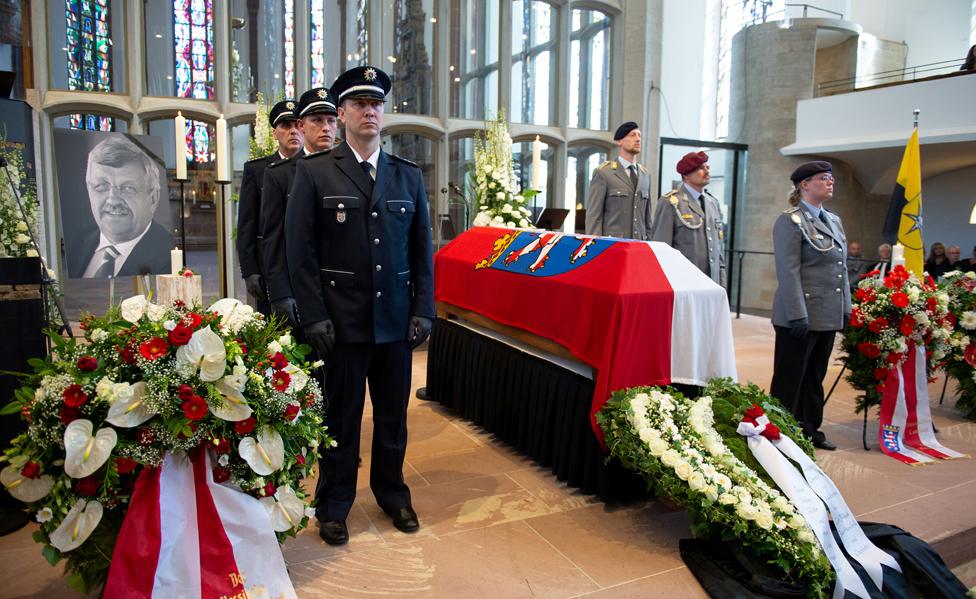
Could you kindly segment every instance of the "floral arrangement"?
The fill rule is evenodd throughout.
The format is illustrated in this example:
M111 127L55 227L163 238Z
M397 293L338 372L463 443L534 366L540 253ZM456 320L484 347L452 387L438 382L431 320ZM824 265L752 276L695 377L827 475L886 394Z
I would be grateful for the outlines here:
M310 513L300 481L310 472L318 444L335 445L321 430L322 395L317 380L309 374L316 365L303 361L310 348L296 343L277 320L269 321L235 299L221 299L206 310L176 302L170 307L159 306L138 295L124 301L101 318L83 317L84 342L51 335L55 347L50 359L30 361L34 371L1 413L20 413L29 424L27 432L15 438L0 460L9 463L0 473L0 481L14 497L28 504L40 525L33 538L44 546L42 553L52 565L65 558L69 586L86 593L105 584L113 548L137 480L143 469L159 467L168 452L189 452L200 447L210 449L214 482L225 484L259 498L269 512L280 540L306 527Z
M534 190L518 190L512 158L512 142L503 111L494 120L486 121L484 130L475 139L475 169L473 186L479 208L474 220L474 226L522 227L527 228L531 226L528 203L538 192Z
M950 347L945 360L945 368L947 375L956 379L959 384L959 398L956 405L969 419L976 419L976 273L953 271L945 274L940 280L939 287L948 297L948 319L954 328L948 341Z
M854 297L850 325L845 331L842 347L846 354L842 358L849 372L847 379L853 387L862 393L857 400L857 412L880 404L889 372L904 362L910 347L925 346L927 357L927 366L929 378L939 367L948 354L952 325L947 309L949 297L946 293L938 290L934 280L926 274L924 283L899 264L880 281L878 271L869 272L860 282Z
M717 427L714 400L707 394L694 401L671 389L637 387L616 392L596 418L605 432L609 452L620 459L623 465L642 474L653 491L688 509L695 535L711 538L735 539L781 570L783 579L810 588L810 596L824 596L833 578L832 570L809 525L789 499L764 479L733 451ZM796 430L796 424L777 407L770 419L784 423L783 432ZM740 408L729 422L721 415L722 425L735 427L747 411ZM750 395L748 391L722 400L724 410L739 396ZM765 405L775 405L775 400L763 394ZM732 382L722 380L717 388L727 388Z
M255 121L254 122L254 135L249 140L249 159L260 158L274 153L278 148L269 119L270 111L274 104L284 99L283 91L279 93L277 98L272 100L266 100L261 92L257 92Z
M37 232L37 202L35 182L33 178L28 177L21 149L13 144L8 144L5 133L0 139L0 152L8 164L6 172L11 176L9 183L1 175L0 194L0 257L38 257L38 252L31 241L30 232ZM24 211L21 211L11 185L19 192Z

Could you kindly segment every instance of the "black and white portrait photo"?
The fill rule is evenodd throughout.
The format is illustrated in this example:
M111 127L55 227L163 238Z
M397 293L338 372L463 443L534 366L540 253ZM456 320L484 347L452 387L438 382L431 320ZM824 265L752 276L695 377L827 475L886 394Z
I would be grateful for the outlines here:
M66 265L69 278L103 278L165 273L170 269L169 251L173 242L169 227L169 214L165 203L161 206L161 193L166 191L166 172L162 160L162 141L156 138L108 132L92 132L60 129L55 131L58 182Z

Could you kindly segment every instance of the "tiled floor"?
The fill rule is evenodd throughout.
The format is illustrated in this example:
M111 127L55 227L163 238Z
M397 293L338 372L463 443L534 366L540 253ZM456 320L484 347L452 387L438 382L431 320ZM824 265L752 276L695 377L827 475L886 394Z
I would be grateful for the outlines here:
M351 542L343 548L326 546L311 528L284 545L284 554L300 597L496 597L643 597L696 598L705 596L677 554L677 539L689 536L687 515L653 501L611 506L567 488L541 467L435 404L413 400L409 414L410 438L405 473L423 529L412 536L397 532L368 491L368 453L360 470L359 497L349 519ZM976 534L976 460L957 460L914 469L883 456L875 449L867 453L860 448L861 420L853 412L855 393L842 380L827 406L825 431L841 450L818 453L819 462L835 480L859 519L894 523L945 550L966 586L976 585L976 551L970 537ZM0 597L78 597L64 587L59 570L47 566L30 537L30 528L0 539ZM745 316L733 323L740 379L767 386L770 379L772 331L766 319ZM976 456L976 424L964 420L952 409L952 398L938 406L941 380L930 387L934 417L942 442L953 448ZM425 384L426 353L417 353L414 368L414 387ZM869 424L869 439L876 438L877 424ZM369 430L364 430L363 450L369 449ZM836 377L840 366L831 367L828 384Z

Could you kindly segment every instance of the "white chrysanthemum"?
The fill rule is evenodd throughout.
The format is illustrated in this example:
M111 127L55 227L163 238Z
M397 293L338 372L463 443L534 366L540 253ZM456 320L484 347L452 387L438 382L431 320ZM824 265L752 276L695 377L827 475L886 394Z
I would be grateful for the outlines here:
M91 332L90 336L93 342L100 342L108 338L109 334L106 330L100 329L95 329Z
M964 328L968 330L972 330L976 329L976 311L967 311L962 314L962 317L959 321L960 325Z
M925 326L929 324L930 320L926 312L918 312L913 315L916 322L920 325Z

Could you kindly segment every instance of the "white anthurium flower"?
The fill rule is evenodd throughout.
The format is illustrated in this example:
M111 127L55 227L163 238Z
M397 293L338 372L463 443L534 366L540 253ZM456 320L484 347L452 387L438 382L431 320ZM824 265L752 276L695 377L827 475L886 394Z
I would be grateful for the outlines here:
M135 323L141 319L145 313L147 301L145 295L138 295L126 299L121 302L120 306L122 318L128 322Z
M224 298L211 305L208 311L217 314L221 316L220 329L234 334L250 319L255 311L249 305L243 304L238 300L234 298Z
M303 370L293 364L289 363L289 365L284 368L284 371L290 375L290 382L288 387L286 390L287 393L299 392L303 390L307 384L309 377Z
M146 308L146 314L151 322L159 322L165 316L166 312L166 308L160 305L153 303L147 303Z
M304 503L289 486L278 487L273 497L264 497L259 500L268 512L272 522L273 527L276 532L285 532L301 524L306 508Z
M67 552L77 548L84 543L97 526L102 518L103 508L99 502L80 499L74 504L61 524L50 536L50 543L61 552Z
M222 395L224 399L220 406L210 405L208 409L217 417L227 421L236 422L244 420L251 416L252 410L242 392L247 382L246 374L233 374L224 377L215 383L215 387Z
M282 438L277 431L272 428L268 427L260 430L255 437L245 437L240 441L238 449L240 455L249 465L254 472L262 476L266 476L280 469L284 462L284 450Z
M123 428L131 428L141 425L156 415L157 411L146 403L147 387L146 382L140 381L131 385L120 383L113 386L117 388L125 386L122 390L113 389L111 403L106 420L113 425Z
M0 472L0 483L14 498L26 503L35 502L48 495L54 484L54 479L48 475L43 475L36 478L24 477L21 473L22 465L9 465Z
M65 456L64 470L71 478L83 478L90 475L100 468L109 458L117 442L117 433L112 427L101 428L93 435L93 423L86 419L76 419L66 427L64 435Z
M222 378L226 369L226 349L221 338L208 326L193 333L189 342L177 350L176 355L177 368L187 368L195 374L199 368L199 378L206 382L212 382Z

